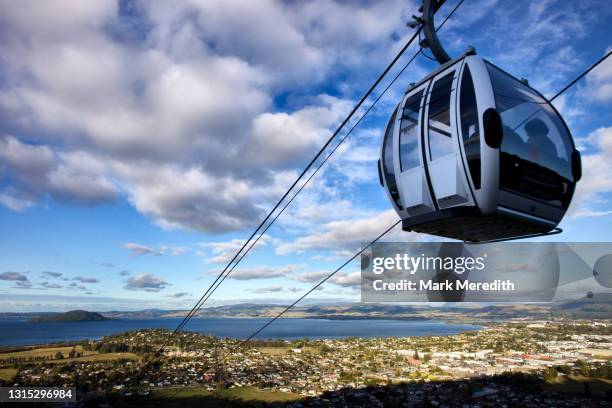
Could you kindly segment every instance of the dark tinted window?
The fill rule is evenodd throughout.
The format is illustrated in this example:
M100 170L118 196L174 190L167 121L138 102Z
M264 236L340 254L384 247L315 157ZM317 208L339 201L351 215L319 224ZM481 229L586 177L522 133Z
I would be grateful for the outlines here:
M383 148L383 174L388 189L389 189L391 196L395 203L399 208L402 208L401 202L397 187L394 170L393 159L393 134L397 110L397 108L392 115L385 132Z
M531 88L495 67L487 63L495 95L496 107L502 118L503 126L503 140L500 149L501 170L500 177L500 186L547 202L551 204L568 207L573 191L573 177L571 169L571 138L561 119L549 103Z
M428 122L430 158L434 160L454 152L453 151L450 123L450 95L452 88L453 74L449 74L434 83L429 102Z
M403 171L420 166L420 156L418 148L419 132L418 126L419 110L423 91L409 97L405 104L400 125L400 165L401 171Z
M460 110L462 138L470 174L472 178L475 190L481 188L481 169L480 140L477 105L472 77L468 66L466 64L461 82L460 95Z

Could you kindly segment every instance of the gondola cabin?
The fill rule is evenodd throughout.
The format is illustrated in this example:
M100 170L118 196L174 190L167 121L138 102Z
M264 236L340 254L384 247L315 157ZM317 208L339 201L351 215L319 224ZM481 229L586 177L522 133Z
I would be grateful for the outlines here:
M576 184L581 176L581 161L568 128L555 108L525 81L517 79L476 55L470 53L444 64L418 83L411 85L391 116L384 135L379 163L379 179L401 220L403 229L472 242L499 240L551 233L562 219L571 201Z

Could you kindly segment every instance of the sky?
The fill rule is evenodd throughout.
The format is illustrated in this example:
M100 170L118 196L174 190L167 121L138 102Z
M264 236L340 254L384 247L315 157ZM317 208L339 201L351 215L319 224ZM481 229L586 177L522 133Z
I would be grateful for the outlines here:
M412 0L343 1L333 0L244 2L240 0L132 1L0 0L0 265L0 312L85 309L98 311L153 308L190 308L255 228L413 32L406 23L419 6ZM384 124L408 85L429 73L437 64L419 56L367 117L211 298L210 305L241 301L284 302L298 297L398 219L378 182L376 165ZM527 1L471 0L462 5L439 34L450 54L458 55L470 44L485 58L551 96L612 48L612 10L606 0L571 1L567 0ZM612 239L612 58L555 101L582 152L584 174L556 241L606 241ZM359 265L353 262L312 296L322 300L359 300ZM431 237L394 230L385 239L393 241L431 240ZM439 11L438 22L457 4L451 0ZM405 62L417 49L413 46L401 61Z

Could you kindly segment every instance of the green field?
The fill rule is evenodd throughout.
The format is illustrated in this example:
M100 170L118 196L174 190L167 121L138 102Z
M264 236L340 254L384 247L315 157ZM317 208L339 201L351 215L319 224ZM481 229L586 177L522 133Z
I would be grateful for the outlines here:
M23 358L48 357L54 358L54 357L57 352L61 352L66 358L73 347L71 346L67 346L65 347L39 348L23 351L16 352L0 353L0 362L5 359L12 358ZM87 356L97 354L97 352L93 351L85 351L80 345L74 347L76 351L81 353L83 356Z
M254 387L246 387L225 389L219 392L209 391L203 388L196 388L169 389L155 390L151 396L147 397L135 397L127 399L123 399L115 395L108 396L112 407L129 407L133 406L142 407L175 407L179 408L200 407L229 407L252 406L261 406L269 403L294 401L300 399L300 395L285 392L261 390Z
M51 363L58 364L70 362L90 362L101 361L124 360L131 360L133 361L141 359L137 354L129 352L121 352L119 353L109 353L93 354L82 357L72 358L68 358L56 360L51 360L47 362Z
M597 396L604 396L608 390L612 389L612 380L597 378L592 378L580 376L570 376L566 377L558 377L554 380L545 382L542 388L546 391L551 391L565 393L583 393L586 389L585 384L588 384L588 387L592 395Z
M0 369L0 379L9 382L13 380L18 372L18 369L8 368L2 368L4 369Z
M15 352L0 353L0 364L12 358L23 358L26 362L39 363L37 362L53 363L82 362L119 360L123 359L132 360L137 360L141 358L136 354L128 352L116 353L99 353L96 351L86 351L80 346L76 346L75 350L83 355L81 357L67 358L73 347L68 345L65 347L36 348L30 350ZM60 352L64 355L64 359L55 359L56 352ZM44 356L45 360L34 360L28 361L28 359L40 358Z
M261 352L261 353L271 355L284 355L289 353L290 349L286 347L261 347L257 349Z
M292 351L290 347L259 347L258 349L261 353L265 354L274 355L283 355L291 353ZM320 354L319 348L306 346L300 349L302 353L309 354Z

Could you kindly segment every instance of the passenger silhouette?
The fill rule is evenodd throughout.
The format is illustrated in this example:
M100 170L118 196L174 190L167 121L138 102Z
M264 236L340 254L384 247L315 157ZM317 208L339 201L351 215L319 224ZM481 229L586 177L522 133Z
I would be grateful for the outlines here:
M534 118L528 122L524 127L528 136L527 143L530 147L530 155L538 156L538 152L542 152L553 157L558 157L557 150L554 144L548 136L549 130L548 126L539 118ZM537 152L532 152L534 146L537 150ZM538 157L533 157L537 159Z

